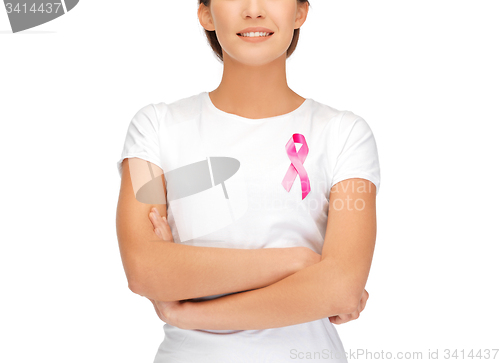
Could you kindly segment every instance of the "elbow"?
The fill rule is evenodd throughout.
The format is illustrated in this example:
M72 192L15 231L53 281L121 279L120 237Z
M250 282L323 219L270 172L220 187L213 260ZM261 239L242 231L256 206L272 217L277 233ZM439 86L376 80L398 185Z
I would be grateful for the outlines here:
M333 282L328 283L328 287L324 288L323 291L329 291L329 294L326 294L326 300L330 302L329 309L329 316L333 316L341 314L349 314L356 310L360 300L356 299L351 289L341 286L348 283L343 279L337 279Z
M144 286L144 279L142 279L138 273L129 273L131 274L127 274L128 288L134 293L143 296L147 295L146 294Z
M124 262L124 268L129 290L139 295L144 296L144 283L145 279L143 277L143 273L140 272L144 271L140 263L136 260L130 259L126 259Z
M132 257L125 259L124 267L128 283L128 287L133 293L159 301L174 301L181 300L177 298L182 290L182 285L179 276L174 267L166 268L164 265L160 270L157 262L146 253L142 254L138 252Z
M336 297L331 300L336 302L336 306L332 307L332 311L333 311L337 314L349 314L355 312L358 308L363 294L358 294L351 289L347 289L340 293L337 291Z
M360 301L360 299L352 298L347 302L346 306L346 310L345 314L349 314L355 312L357 309L359 305Z
M131 291L136 294L152 299L160 301L176 301L178 300L169 293L173 290L166 286L161 286L157 285L161 282L156 283L157 280L152 276L146 276L142 275L135 275L135 278L128 279L128 286Z
M334 305L330 307L331 314L330 316L341 314L349 314L355 311L359 304L359 300L352 299L351 295L345 294L341 294L337 291L335 295L337 295L330 301L334 301Z
M140 262L136 260L127 260L128 263L124 263L125 272L128 284L129 290L136 294L143 296L148 296L145 282L147 281L144 275L144 268Z
M325 262L325 270L323 290L329 292L326 297L330 303L329 310L332 316L340 314L349 314L357 310L364 291L364 284L360 294L359 292L358 283L356 283L357 279L351 275L347 274L340 269L337 269L328 262Z
M141 296L146 296L143 288L141 283L140 283L135 280L128 279L128 287L132 292Z

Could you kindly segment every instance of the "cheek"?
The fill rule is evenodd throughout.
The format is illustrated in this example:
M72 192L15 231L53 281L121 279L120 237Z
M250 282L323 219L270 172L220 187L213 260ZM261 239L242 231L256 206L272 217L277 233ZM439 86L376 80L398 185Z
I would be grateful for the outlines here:
M273 7L269 7L269 16L271 17L272 21L277 27L281 33L282 37L288 39L288 38L292 39L295 26L296 8L292 2L290 5L286 6L281 2Z
M216 30L217 37L220 43L223 43L226 39L230 38L234 35L236 35L235 31L235 26L230 23L232 22L227 20L232 19L236 19L237 17L235 10L227 6L218 6L214 1L212 8L212 14L214 23Z

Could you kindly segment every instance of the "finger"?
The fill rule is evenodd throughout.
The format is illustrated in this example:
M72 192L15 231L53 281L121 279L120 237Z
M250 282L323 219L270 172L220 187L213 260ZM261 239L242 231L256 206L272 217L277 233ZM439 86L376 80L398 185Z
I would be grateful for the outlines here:
M347 322L347 320L343 319L339 316L335 316L334 323L338 325L343 324Z
M149 215L150 219L156 229L162 227L164 228L169 225L165 217L160 215L158 212L152 211Z
M168 224L165 217L163 216L156 219L158 220L158 224L161 228L166 229L168 228Z
M331 319L330 321L335 324L341 324L347 322L349 320L348 315L350 314L338 314L340 315L333 316L333 322Z
M164 215L164 217L162 217L162 224L165 237L166 236L171 236L172 234L171 228L170 227L167 221L167 219Z
M159 220L159 224L168 231L169 227L167 219L165 216L161 216L161 218Z
M158 221L159 220L160 222L164 222L163 221L164 216L163 218L160 213L154 208L153 207L153 211Z
M152 211L149 215L151 221L153 225L154 231L157 236L162 239L165 240L165 238L163 236L166 234L162 231L162 227L163 223L159 222L164 220L162 219L157 217L157 215L153 212Z
M162 239L163 241L164 239L163 234L161 228L157 228L154 230L158 237Z
M163 216L158 223L157 227L161 232L162 238L165 240L167 240L167 236L171 236L172 233L168 224L167 220L165 216Z
M159 214L155 213L151 212L153 213L150 213L150 218L153 224L154 231L161 239L165 241L174 242L172 235L172 232L169 226L167 217L165 216L160 216ZM153 217L155 216L156 218Z
M159 318L161 318L161 314L156 305L155 301L148 298L152 303L157 314Z
M363 311L366 305L367 300L365 299L361 301L360 304L360 310L359 310L360 312Z
M366 294L365 298L360 301L360 312L363 311L366 305L368 297L368 294Z
M152 211L149 215L150 220L155 228L159 226L159 221L155 214Z
M151 221L154 223L155 227L161 225L164 220L163 218L158 211L154 208L152 208L149 214Z

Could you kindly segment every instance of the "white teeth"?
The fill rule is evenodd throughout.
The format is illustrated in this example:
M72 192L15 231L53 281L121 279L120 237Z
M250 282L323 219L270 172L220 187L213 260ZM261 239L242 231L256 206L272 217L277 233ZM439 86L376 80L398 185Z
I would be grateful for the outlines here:
M242 36L247 37L261 37L268 36L272 33L260 32L251 32L247 33L241 33Z

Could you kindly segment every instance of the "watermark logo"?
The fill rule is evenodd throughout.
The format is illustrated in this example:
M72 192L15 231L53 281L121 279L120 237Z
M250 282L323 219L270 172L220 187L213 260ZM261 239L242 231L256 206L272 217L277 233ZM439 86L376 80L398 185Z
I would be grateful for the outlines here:
M79 0L57 0L53 1L47 0L22 0L16 1L8 0L4 0L5 8L7 12L12 31L15 33L41 25L59 17L65 14L74 8L78 4Z

